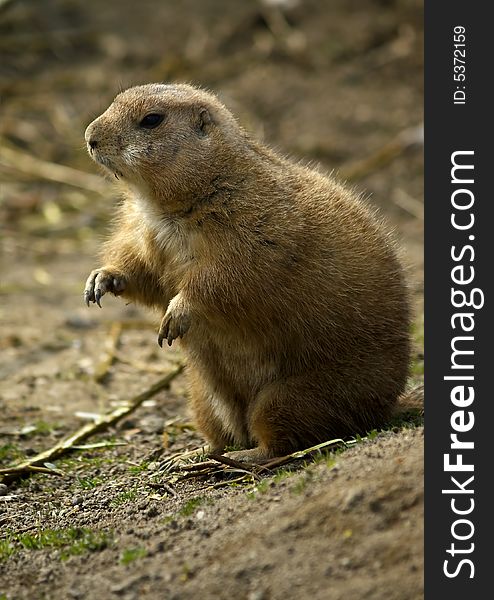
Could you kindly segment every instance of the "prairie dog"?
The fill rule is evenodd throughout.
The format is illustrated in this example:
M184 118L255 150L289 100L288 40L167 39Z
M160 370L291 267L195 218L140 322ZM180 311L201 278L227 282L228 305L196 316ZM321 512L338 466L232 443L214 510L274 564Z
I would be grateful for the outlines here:
M252 138L213 94L188 85L147 84L121 92L105 112L88 126L85 136L90 157L118 178L125 191L112 235L104 245L101 267L91 272L84 293L87 304L96 303L108 292L157 309L163 314L158 339L160 344L179 339L186 357L192 407L198 426L216 452L224 452L225 446L236 445L247 450L235 453L236 459L260 462L328 439L366 431L385 423L405 386L409 363L409 302L403 274L388 232L356 194L326 175L286 159Z

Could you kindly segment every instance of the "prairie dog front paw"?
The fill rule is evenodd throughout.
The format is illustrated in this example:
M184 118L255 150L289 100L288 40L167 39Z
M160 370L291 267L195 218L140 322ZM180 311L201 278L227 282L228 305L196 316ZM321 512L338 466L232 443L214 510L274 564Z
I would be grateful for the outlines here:
M84 297L85 303L89 306L91 302L98 304L101 308L100 300L105 293L110 292L115 295L119 295L123 293L126 287L126 280L121 274L106 268L100 268L92 271L87 280L84 291Z
M169 303L168 308L161 322L158 338L158 343L161 348L165 338L170 347L172 343L176 338L181 338L188 332L191 322L191 316L184 300L180 292Z

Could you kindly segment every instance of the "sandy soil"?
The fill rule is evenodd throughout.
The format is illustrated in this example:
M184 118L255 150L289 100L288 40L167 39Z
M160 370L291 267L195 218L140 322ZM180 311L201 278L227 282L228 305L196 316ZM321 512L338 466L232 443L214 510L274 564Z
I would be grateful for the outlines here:
M260 2L203 1L194 2L46 0L42 3L13 1L0 9L2 119L0 133L1 215L0 468L50 447L85 423L89 413L103 413L151 386L181 358L177 349L160 350L156 343L156 316L112 298L104 298L102 310L82 305L82 289L116 200L110 181L94 192L94 179L84 176L77 187L48 179L60 177L45 163L57 163L97 175L84 149L83 132L87 123L104 109L120 86L160 80L192 81L215 90L249 128L281 151L348 175L394 226L407 265L416 314L413 379L420 382L422 371L422 152L420 144L405 142L422 122L422 9L419 0L300 1L278 13ZM157 485L166 456L203 443L187 416L185 375L180 375L173 383L116 426L87 440L120 445L78 450L54 464L65 476L38 475L0 489L0 599L124 598L235 598L253 600L316 598L414 599L423 597L423 427L399 426L346 450L281 472L235 485L213 477L178 482L171 491ZM109 341L119 324L121 329L114 359L103 379L96 376L107 363ZM42 177L25 155L41 159L46 167Z

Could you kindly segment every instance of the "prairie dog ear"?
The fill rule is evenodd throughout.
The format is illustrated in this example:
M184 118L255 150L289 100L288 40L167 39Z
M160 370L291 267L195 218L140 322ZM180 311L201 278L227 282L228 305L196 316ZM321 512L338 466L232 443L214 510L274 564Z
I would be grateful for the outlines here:
M198 127L201 132L205 135L209 132L210 128L214 121L208 108L201 106L198 110Z

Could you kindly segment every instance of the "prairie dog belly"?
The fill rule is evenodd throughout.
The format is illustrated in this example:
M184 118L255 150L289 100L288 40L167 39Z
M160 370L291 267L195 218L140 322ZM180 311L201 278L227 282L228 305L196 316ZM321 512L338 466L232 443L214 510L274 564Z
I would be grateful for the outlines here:
M186 355L188 363L201 372L207 381L209 387L217 392L224 391L221 395L235 396L236 400L232 397L224 398L226 402L239 401L243 404L248 404L263 386L277 378L281 370L280 355L272 352L255 341L239 336L230 335L226 336L223 332L217 334L207 323L197 325L197 329L189 331L189 336L180 342Z

